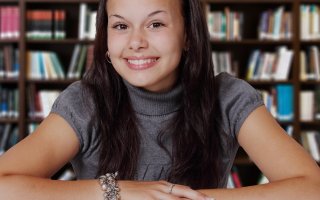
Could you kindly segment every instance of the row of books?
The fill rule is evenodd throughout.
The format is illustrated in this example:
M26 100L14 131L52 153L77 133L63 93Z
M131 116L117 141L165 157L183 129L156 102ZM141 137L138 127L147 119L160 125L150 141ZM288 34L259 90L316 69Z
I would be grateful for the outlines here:
M56 99L59 95L61 91L55 90L41 90L37 91L34 85L30 85L28 89L27 100L28 98L28 115L30 119L43 119L48 116L51 110L53 104Z
M19 74L19 70L20 66L19 61L19 50L11 45L6 45L1 48L0 46L0 78L6 78L10 79L14 78L18 78Z
M13 6L9 5L11 6L0 6L0 39L10 39L19 38L20 32L20 14L18 6Z
M66 18L66 11L64 10L28 10L27 13L27 20L26 37L29 39L64 39L66 36L65 24Z
M320 65L319 63L320 59L319 48L316 46L310 46L306 51L304 50L300 51L300 70L301 68L300 75L300 80L304 81L309 80L320 80Z
M63 67L56 53L55 52L47 51L27 51L27 73L26 75L28 79L63 79L65 78L65 74L63 70Z
M250 55L248 63L246 79L249 80L272 80L270 79L279 80L288 80L293 58L293 50L288 49L284 45L277 48L276 52L264 52L258 49L254 50Z
M315 161L320 162L320 131L310 130L308 131L303 131L301 134L301 142L303 146L310 154L314 159Z
M73 50L72 55L68 68L67 78L74 79L79 79L83 73L83 71L87 71L91 66L93 62L93 54L94 46L92 45L82 45L78 44L76 45L75 45Z
M261 93L266 107L273 116L275 118L279 121L282 122L289 122L293 120L294 118L294 90L292 85L290 84L279 84L274 87L272 87L270 91L264 90L260 90Z
M79 22L78 35L79 39L91 39L91 40L95 38L96 30L96 19L97 11L90 8L87 3L81 3L79 9Z
M19 93L18 89L5 88L0 86L0 118L18 118L19 114Z
M0 156L7 150L18 142L19 138L19 132L18 127L12 124L0 124Z
M206 6L207 11L206 13L207 21L209 32L211 39L216 40L241 40L243 31L242 29L243 25L244 17L243 13L239 12L232 11L227 7L222 11L210 11L210 6L208 3Z
M65 70L65 67L61 62L56 52L48 51L27 51L27 71L26 75L28 79L35 80L42 79L47 80L66 79L79 79L85 70L86 70L91 66L93 59L93 45L83 45L77 44L74 48L71 58L69 66L67 70Z
M233 60L231 52L220 52L212 51L212 57L215 74L218 74L222 72L226 72L236 77L238 76L238 71L239 69L238 62Z
M300 8L300 25L301 23L300 32L300 36L302 40L309 40L320 39L320 15L320 10L318 5L312 4L301 5Z
M274 10L269 10L262 12L258 29L259 37L260 40L276 40L291 39L292 37L292 12L286 11L285 10L284 6L281 6Z
M300 121L308 122L319 121L320 119L320 86L316 86L315 90L304 90L300 92Z

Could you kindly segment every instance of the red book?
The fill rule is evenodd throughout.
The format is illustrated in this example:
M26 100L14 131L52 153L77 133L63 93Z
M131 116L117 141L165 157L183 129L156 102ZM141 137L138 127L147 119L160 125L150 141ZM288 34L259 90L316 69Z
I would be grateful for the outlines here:
M242 187L242 186L238 172L236 168L233 168L231 174L236 188L238 188Z

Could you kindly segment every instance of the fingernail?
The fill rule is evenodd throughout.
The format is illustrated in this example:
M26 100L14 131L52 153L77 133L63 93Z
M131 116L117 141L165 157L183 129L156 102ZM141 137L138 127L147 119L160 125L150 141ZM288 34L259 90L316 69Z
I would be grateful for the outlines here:
M204 200L216 200L214 198L210 197L206 197L206 199Z

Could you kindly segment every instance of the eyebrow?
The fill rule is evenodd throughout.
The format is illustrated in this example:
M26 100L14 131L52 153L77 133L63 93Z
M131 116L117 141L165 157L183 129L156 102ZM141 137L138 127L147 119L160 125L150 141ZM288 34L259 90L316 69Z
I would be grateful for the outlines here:
M147 16L148 18L160 13L165 13L166 15L167 11L162 10L158 10L156 11L155 11L151 13ZM109 18L114 17L116 17L124 20L125 18L123 16L116 14L112 14L114 15L110 15Z

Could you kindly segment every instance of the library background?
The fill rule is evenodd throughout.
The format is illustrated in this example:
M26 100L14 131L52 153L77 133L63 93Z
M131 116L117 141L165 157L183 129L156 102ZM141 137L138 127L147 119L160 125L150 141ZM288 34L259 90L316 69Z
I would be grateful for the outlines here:
M319 57L320 35L320 2L316 0L201 0L206 14L211 41L212 55L216 74L225 71L247 81L254 87L262 93L267 108L291 137L298 141L312 156L320 164L320 61ZM32 132L49 112L52 104L61 91L73 82L80 79L85 71L90 67L93 59L93 43L95 35L95 18L99 0L0 0L0 155L9 148ZM239 187L264 183L268 181L241 148L240 148L230 175L228 187ZM52 179L71 180L75 178L71 168L68 164L56 174Z

